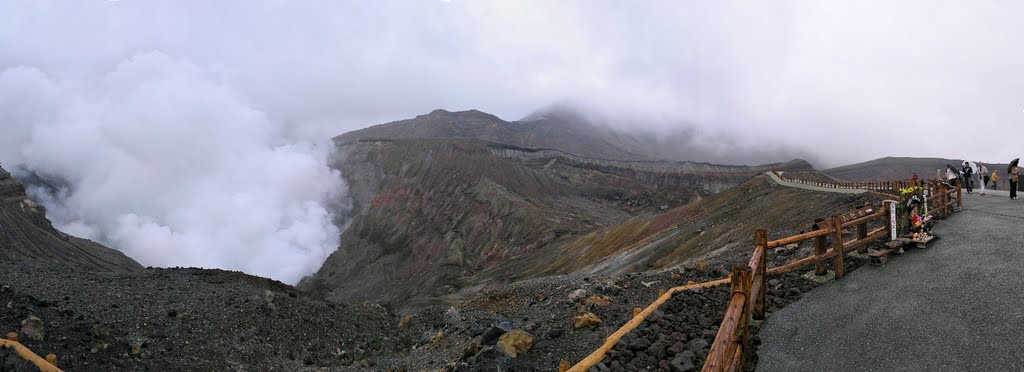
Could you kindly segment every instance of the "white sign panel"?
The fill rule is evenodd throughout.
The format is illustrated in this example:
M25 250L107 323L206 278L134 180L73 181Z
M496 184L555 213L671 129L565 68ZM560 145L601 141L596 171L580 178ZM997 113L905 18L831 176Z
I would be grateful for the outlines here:
M928 207L930 195L930 190L926 189L923 190L924 200L922 204L923 206L923 212L924 210L923 216L927 216L928 214Z
M897 236L897 207L896 202L891 202L890 200L889 204L890 216L890 241L896 240Z

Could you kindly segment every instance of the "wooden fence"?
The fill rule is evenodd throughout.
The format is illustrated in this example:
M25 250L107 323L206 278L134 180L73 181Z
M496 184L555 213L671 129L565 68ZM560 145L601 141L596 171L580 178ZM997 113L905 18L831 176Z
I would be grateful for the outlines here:
M884 238L895 239L891 211L896 203L886 202L883 208L876 210L865 208L815 223L813 231L768 242L766 230L756 230L754 237L754 252L748 264L735 266L732 270L730 286L730 301L718 332L703 367L703 371L742 371L749 352L749 324L751 319L762 320L765 315L765 287L767 278L813 264L818 275L827 274L827 260L834 260L835 277L840 280L845 274L845 255L855 249L865 253L870 242ZM961 187L952 188L937 180L902 180L895 181L858 183L850 182L833 184L813 182L800 182L827 188L859 188L881 191L895 191L913 186L919 186L930 192L923 200L922 207L928 210L927 214L947 216L958 207L962 208L962 191ZM811 255L778 267L766 268L768 249L801 242L813 239L814 249ZM877 228L869 229L869 224L875 224ZM850 235L854 239L847 240L845 235ZM830 245L826 246L826 240L830 240Z

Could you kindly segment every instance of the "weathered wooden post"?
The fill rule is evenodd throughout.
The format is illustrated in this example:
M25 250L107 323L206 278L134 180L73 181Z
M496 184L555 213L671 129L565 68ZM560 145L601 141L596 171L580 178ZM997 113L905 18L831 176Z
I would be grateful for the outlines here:
M858 252L863 254L868 252L868 244L863 242L867 237L867 222L863 222L857 225L857 238L860 242L860 248L858 248Z
M765 318L764 306L766 297L766 274L767 248L768 240L767 231L763 229L755 230L755 236L754 241L755 249L754 256L760 255L761 259L757 261L758 265L754 269L752 288L758 288L754 292L752 316L754 319L761 320Z
M743 370L742 366L746 351L749 317L750 288L752 279L752 271L749 265L737 265L732 268L730 287L730 301L715 339L712 344L704 365L701 371L726 371L735 366L737 371ZM738 353L741 360L732 360Z
M957 208L962 211L963 205L962 191L962 187L961 183L958 183L957 190Z
M929 185L928 185L931 192L930 198L934 198L938 195L937 190L937 181L935 180L929 180ZM930 200L925 201L931 204L930 207L931 209L935 209L937 205L936 200L938 199L934 199Z
M845 273L845 256L843 246L843 230L842 226L844 219L841 215L832 216L832 227L835 229L832 241L833 249L835 252L835 277L838 279L843 277Z
M818 236L814 238L814 248L813 253L818 259L815 265L815 274L820 276L827 274L827 263L820 257L825 254L827 249L825 236ZM812 231L817 231L822 228L818 225L823 225L824 219L816 219L814 224L812 226Z
M737 371L743 371L745 362L749 348L749 323L751 315L749 306L745 303L743 307L738 326L734 334L733 340L740 341L736 347L740 348L740 359L736 361ZM752 271L749 266L742 265L738 265L739 271L734 267L733 272L734 278L739 276L740 280L732 283L733 287L730 293L742 293L745 302L752 301L751 297ZM735 355L735 349L726 355Z
M948 208L949 200L949 186L943 183L940 187L942 196L941 200L943 212L943 216L948 216L949 214Z

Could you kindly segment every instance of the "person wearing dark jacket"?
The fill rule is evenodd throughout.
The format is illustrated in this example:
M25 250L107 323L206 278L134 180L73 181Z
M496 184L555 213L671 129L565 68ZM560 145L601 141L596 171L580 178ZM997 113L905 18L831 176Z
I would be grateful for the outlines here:
M973 168L969 164L965 162L962 170L962 174L964 185L966 189L968 194L973 194L972 183Z
M1010 188L1010 199L1017 199L1017 191L1019 179L1020 171L1018 166L1012 166L1010 170L1009 178Z

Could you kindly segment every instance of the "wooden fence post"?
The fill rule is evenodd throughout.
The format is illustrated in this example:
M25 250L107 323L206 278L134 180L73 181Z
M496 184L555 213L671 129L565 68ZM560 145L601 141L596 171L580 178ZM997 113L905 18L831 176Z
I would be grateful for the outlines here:
M957 192L957 208L961 210L961 212L963 207L962 198L962 187L961 183L958 183Z
M755 272L752 279L758 283L752 283L752 286L759 286L759 290L753 299L753 303L752 318L762 321L765 317L764 307L767 289L765 284L766 276L767 249L768 239L767 231L763 229L755 230L755 255L760 253L762 256L757 268L753 268Z
M819 236L814 238L814 255L819 257L825 254L827 249L826 244L826 236ZM827 263L823 260L819 259L816 263L816 267L815 271L816 275L827 275Z
M843 277L845 273L845 257L843 246L843 230L842 226L844 219L842 216L838 215L832 217L832 225L835 230L832 244L836 254L835 259L835 277L838 279Z
M736 347L741 347L740 358L737 362L737 371L743 371L748 350L749 340L748 342L750 313L749 306L743 306L742 314L737 328L734 335L733 339L740 342ZM737 265L732 272L734 280L732 283L732 288L730 292L734 294L739 293L743 294L745 301L750 302L750 298L752 279L752 271L749 266L743 265ZM726 355L734 355L733 351ZM739 278L739 280L734 279Z
M942 206L942 215L945 217L949 215L948 206L949 202L948 197L949 199L949 191L946 185L943 184L939 186L941 190L940 192L942 196L940 199L940 202Z
M867 238L867 222L864 222L857 225L857 238L860 242ZM859 253L868 253L868 244L862 243L860 248L857 249Z
M938 193L937 192L937 181L935 180L929 180L929 181L928 185L930 190L931 190L930 195L931 198L937 197ZM937 203L934 201L937 199L934 199L926 201L927 203L931 203L930 206L931 209L935 209Z

